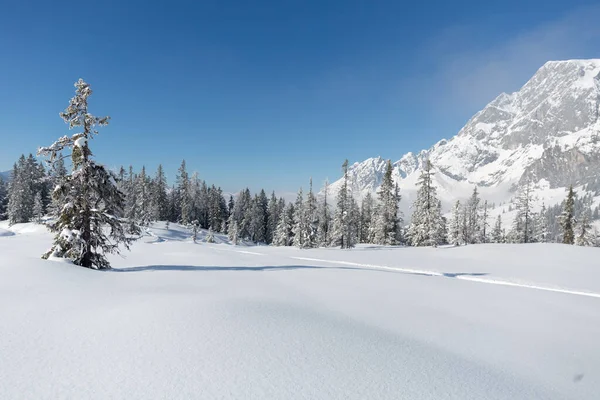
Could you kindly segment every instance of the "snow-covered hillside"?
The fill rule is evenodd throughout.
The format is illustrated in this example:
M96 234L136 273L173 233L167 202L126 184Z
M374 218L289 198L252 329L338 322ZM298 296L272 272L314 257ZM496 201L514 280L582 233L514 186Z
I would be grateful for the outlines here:
M564 198L564 189L571 184L591 191L600 196L600 60L549 61L516 93L500 95L472 118L457 135L448 140L441 140L432 147L417 154L407 153L394 163L394 179L400 186L405 201L401 208L406 212L414 197L416 180L424 161L429 158L437 171L436 180L440 196L446 207L452 202L469 196L475 185L479 186L483 197L495 203L510 201L516 188L528 179L534 183L539 201L551 205L556 203L556 192L560 192ZM367 192L374 192L380 185L386 161L380 158L372 158L351 166L349 174L354 192L359 198ZM332 193L336 192L342 184L340 180L332 184Z
M293 248L231 246L221 237L218 244L192 243L190 232L172 223L168 229L160 222L123 257L110 257L115 270L98 272L38 258L52 240L43 227L32 224L9 226L0 222L1 232L13 232L0 238L0 398L54 399L61 398L107 399L198 398L215 399L441 399L596 399L600 389L600 273L597 249L558 245L479 245L456 248L397 248L361 247L348 251L333 249L300 250Z

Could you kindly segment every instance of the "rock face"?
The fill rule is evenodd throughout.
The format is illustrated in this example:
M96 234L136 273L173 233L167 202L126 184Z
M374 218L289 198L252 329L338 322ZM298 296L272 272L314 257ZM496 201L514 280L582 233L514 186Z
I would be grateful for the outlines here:
M467 196L476 184L493 201L506 201L514 195L514 191L527 180L531 180L537 187L539 195L543 198L545 190L564 188L571 184L595 191L600 173L600 60L549 61L517 92L510 94L503 93L470 119L457 135L448 140L441 140L432 147L417 154L407 153L394 163L394 178L408 199L414 193L416 179L423 162L429 158L437 171L435 179L442 199L447 203ZM380 184L386 161L380 158L372 158L350 166L352 188L357 196L376 191ZM332 184L333 194L341 186L341 180Z

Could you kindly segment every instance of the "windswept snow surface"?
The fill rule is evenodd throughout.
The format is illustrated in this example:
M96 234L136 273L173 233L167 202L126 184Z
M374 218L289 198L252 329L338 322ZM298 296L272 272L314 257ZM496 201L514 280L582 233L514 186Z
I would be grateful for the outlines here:
M555 245L486 245L433 249L362 247L348 251L329 249L301 250L290 248L232 246L217 234L218 244L192 243L189 232L172 223L169 230L159 223L123 257L111 257L115 270L101 273L38 258L49 245L52 237L39 226L28 224L9 228L0 222L0 229L16 233L0 239L0 399L112 398L151 399L597 399L600 392L600 249Z

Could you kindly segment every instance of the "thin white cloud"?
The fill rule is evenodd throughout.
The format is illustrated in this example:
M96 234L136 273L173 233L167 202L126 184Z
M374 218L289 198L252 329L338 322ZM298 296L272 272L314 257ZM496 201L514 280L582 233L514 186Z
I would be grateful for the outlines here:
M450 41L469 40L468 35L477 35L476 27L452 27L423 51L439 65L433 76L423 77L409 84L426 87L423 100L433 102L453 110L461 109L470 112L478 110L501 93L517 91L546 61L582 58L600 58L600 5L578 9L558 20L536 26L525 32L511 36L511 32L507 30L505 41L497 45L473 51L460 51L453 53L443 49L457 48Z

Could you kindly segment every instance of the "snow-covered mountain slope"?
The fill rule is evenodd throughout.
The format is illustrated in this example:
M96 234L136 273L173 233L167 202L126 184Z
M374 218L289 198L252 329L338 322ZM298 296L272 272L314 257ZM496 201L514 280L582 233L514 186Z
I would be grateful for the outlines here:
M484 197L493 202L506 201L513 197L515 189L529 179L535 184L539 199L552 198L553 189L562 189L571 184L600 192L600 60L549 61L517 92L510 94L503 93L474 116L457 135L448 140L441 140L432 147L417 154L407 153L394 163L394 178L403 192L403 199L411 201L419 171L425 160L430 159L437 171L435 178L440 196L447 206L454 200L467 197L475 185L479 186ZM372 158L351 166L349 174L354 192L359 197L378 188L381 182L386 161L380 158ZM331 193L336 193L342 183L340 179L331 185Z
M40 259L53 237L41 225L0 223L0 227L15 234L0 237L0 399L8 399L370 399L597 399L600 391L600 348L597 344L600 331L600 271L597 267L598 249L554 244L465 246L456 248L404 248L360 247L351 250L232 246L228 244L192 243L191 232L172 223L168 230L161 222L149 228L150 233L165 240L134 244L131 252L109 256L115 270L100 272Z

